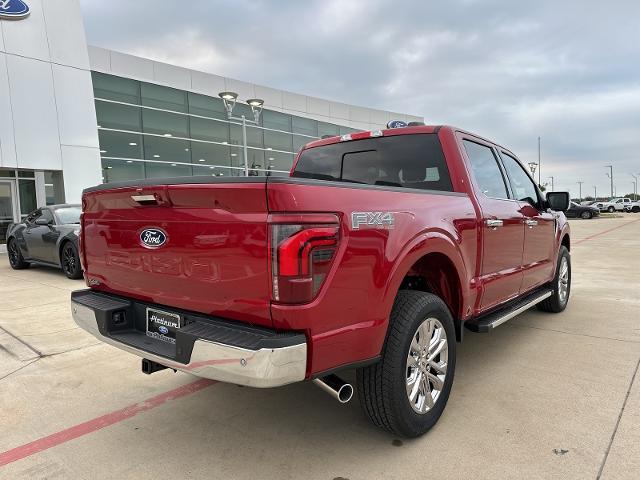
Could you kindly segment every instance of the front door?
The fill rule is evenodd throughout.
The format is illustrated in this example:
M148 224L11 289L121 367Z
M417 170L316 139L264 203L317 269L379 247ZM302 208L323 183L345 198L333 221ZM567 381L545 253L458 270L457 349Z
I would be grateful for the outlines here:
M521 294L551 280L555 272L556 262L555 248L556 220L555 214L544 209L542 199L534 182L521 164L509 153L501 151L500 154L509 179L513 195L520 203L520 211L524 217L525 229L525 240L523 258L523 279L521 289Z
M522 260L524 244L524 221L518 200L509 198L507 182L494 150L490 145L482 143L476 139L464 139L463 142L476 186L478 200L482 213L481 239L482 245L482 263L479 281L482 291L477 313L485 311L518 295L522 281Z
M17 207L15 199L16 198L15 191L15 182L11 180L0 180L0 244L6 244L6 235L9 225L17 220Z

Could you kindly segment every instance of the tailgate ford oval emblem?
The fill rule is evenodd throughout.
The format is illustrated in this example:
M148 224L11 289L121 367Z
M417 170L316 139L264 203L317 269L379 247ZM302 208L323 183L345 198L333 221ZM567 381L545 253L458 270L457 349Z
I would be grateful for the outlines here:
M152 248L150 249L158 248L165 244L167 240L167 236L165 232L158 228L148 228L143 230L140 234L140 238L141 244L147 248Z
M160 326L159 328L158 326L158 330L161 334L166 335L169 331L169 329L168 328L164 326Z

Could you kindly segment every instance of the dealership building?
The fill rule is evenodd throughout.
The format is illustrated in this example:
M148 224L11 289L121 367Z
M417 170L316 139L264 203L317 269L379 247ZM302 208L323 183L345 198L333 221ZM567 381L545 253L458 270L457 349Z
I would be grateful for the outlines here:
M19 220L35 209L48 204L80 202L82 189L95 184L154 177L203 175L287 175L296 153L302 145L319 137L382 128L391 120L422 121L420 117L351 105L290 92L181 67L87 45L79 0L11 0L0 5L0 244L4 243L7 224ZM238 97L229 120L220 92L234 92ZM247 103L248 99L262 99L264 103L256 124L254 113ZM27 5L28 11L11 17L11 2ZM242 115L249 121L243 130Z

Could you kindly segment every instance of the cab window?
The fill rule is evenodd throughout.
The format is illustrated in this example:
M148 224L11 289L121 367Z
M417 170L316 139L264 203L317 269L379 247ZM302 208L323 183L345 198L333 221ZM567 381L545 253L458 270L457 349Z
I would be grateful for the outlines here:
M508 175L512 191L515 198L520 201L526 202L538 209L540 204L536 188L534 182L518 161L513 157L505 152L501 152L501 156Z
M463 143L472 168L474 178L482 192L488 197L500 199L507 199L509 198L507 189L503 175L496 158L491 148L465 139Z

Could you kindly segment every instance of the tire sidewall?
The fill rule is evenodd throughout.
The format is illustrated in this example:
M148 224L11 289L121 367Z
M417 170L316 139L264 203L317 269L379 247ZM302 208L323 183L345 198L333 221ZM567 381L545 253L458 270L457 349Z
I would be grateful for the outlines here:
M10 265L14 269L19 269L24 268L25 264L23 256L19 246L15 238L11 238L7 244L7 253ZM17 254L17 259L14 263L11 258L12 258L10 252L12 247L15 247Z
M391 369L396 373L393 377L393 406L402 431L411 437L422 434L436 423L445 408L452 386L454 378L456 358L456 340L453 320L445 304L439 298L432 295L427 294L430 298L427 304L423 306L406 327L405 333L399 349L390 355L385 355L385 367ZM406 362L412 340L418 328L426 318L437 318L443 326L447 336L448 359L447 372L443 388L433 408L424 414L416 413L411 406L406 393Z
M556 270L556 274L553 281L554 288L553 293L554 301L556 309L559 312L565 309L569 301L571 293L571 284L572 278L571 259L570 254L566 247L561 246L558 258ZM558 283L560 274L560 269L563 258L566 258L568 269L568 284L567 295L563 303L561 302L559 294L559 287Z

